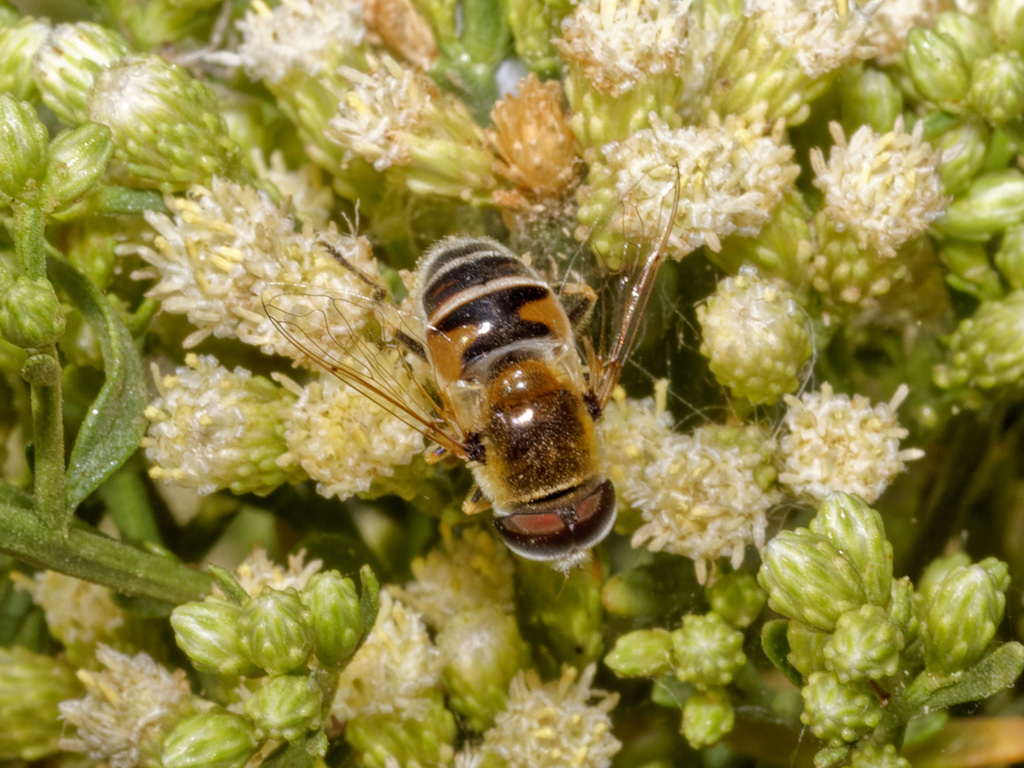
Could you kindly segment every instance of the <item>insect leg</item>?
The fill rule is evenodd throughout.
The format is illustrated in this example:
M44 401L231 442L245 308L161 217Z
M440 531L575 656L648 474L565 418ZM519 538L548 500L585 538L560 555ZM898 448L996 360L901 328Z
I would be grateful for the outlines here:
M348 260L345 256L329 243L323 240L319 240L318 244L325 248L340 265L349 271L370 288L372 292L372 298L378 301L382 301L388 296L388 292L384 285L380 282L379 278L368 274L357 267Z
M463 503L462 510L464 514L471 515L478 514L490 508L490 501L485 498L479 487L474 484L473 488L470 494Z

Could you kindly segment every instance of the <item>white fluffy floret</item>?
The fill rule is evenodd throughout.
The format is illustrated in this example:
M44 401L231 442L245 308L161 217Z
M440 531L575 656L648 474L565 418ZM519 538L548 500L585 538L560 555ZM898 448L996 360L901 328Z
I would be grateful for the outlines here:
M908 394L908 387L901 384L889 402L872 406L868 398L858 395L835 394L829 383L823 383L819 392L804 393L799 399L788 394L784 399L789 408L784 421L787 432L779 445L784 464L778 479L797 493L821 503L830 493L839 491L858 495L870 504L878 498L897 474L905 470L905 462L920 458L925 454L919 449L900 449L900 442L909 433L898 423L896 411Z
M31 579L15 572L17 584L32 596L33 601L43 609L47 625L52 635L68 646L93 647L97 642L112 639L124 623L124 613L114 602L106 587L49 570L35 573Z
M312 577L320 571L323 565L322 560L316 559L306 562L304 549L288 556L288 565L287 569L270 560L266 550L261 547L255 547L245 559L237 567L234 574L240 586L251 596L255 596L267 587L280 591L294 589L301 592Z

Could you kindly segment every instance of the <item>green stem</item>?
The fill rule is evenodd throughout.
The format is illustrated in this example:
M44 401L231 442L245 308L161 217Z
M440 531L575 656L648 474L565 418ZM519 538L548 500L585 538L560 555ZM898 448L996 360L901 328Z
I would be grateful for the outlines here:
M153 190L134 189L114 186L104 186L95 192L90 201L89 213L103 215L138 214L147 211L153 211L165 213L169 211L163 201L163 196L160 192Z
M162 544L162 540L148 496L147 487L139 475L143 470L136 456L107 480L97 491L116 526L122 540L129 543L142 542Z
M52 526L62 536L66 535L72 510L67 509L65 498L65 454L61 378L57 374L52 384L31 383L31 399L35 450L33 475L34 479L33 489L35 508L41 520ZM52 357L59 372L59 364L55 345L41 353Z
M45 217L41 206L19 203L13 203L15 227L15 252L21 268L21 274L32 280L46 279L46 263L44 246Z
M139 550L81 526L74 526L64 535L33 513L10 505L2 505L0 509L0 551L33 566L54 570L109 587L123 594L148 597L176 604L200 599L210 589L210 577L173 560Z

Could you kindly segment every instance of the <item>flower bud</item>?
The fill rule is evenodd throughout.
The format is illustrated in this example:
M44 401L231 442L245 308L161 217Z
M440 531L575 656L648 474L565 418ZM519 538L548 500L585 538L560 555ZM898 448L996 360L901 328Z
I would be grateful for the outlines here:
M321 663L327 666L341 666L353 655L363 634L359 597L351 579L342 577L336 570L315 574L300 595L301 602L309 609L314 641L314 652Z
M1001 623L1005 607L1005 597L984 567L978 565L953 568L930 594L922 614L921 634L925 645L925 660L928 671L942 675L955 675L970 666L980 658L994 638L997 627Z
M906 61L913 82L919 93L926 99L940 105L956 104L966 97L970 83L967 67L954 39L944 34L915 26L908 34Z
M464 717L469 728L481 734L493 725L495 717L506 708L510 683L520 669L528 663L530 650L520 635L515 616L506 613L495 605L486 605L479 608L460 612L446 621L436 636L436 644L444 661L442 677L447 693L450 708Z
M835 631L824 649L825 665L835 673L841 682L876 680L894 675L898 669L901 651L905 645L903 634L882 608L875 605L864 605L858 610L845 613L838 619Z
M109 128L93 123L86 123L76 128L61 133L51 142L46 171L41 184L41 197L43 205L49 210L60 210L85 193L102 177L113 149Z
M6 341L23 348L41 348L57 342L63 335L65 327L65 318L60 302L48 280L44 278L34 279L20 276L0 294L0 333Z
M999 275L992 266L984 243L954 240L950 239L943 242L938 255L943 264L949 270L946 276L946 282L954 289L972 295L980 300L997 299L1003 295L1004 291Z
M733 629L716 613L711 612L703 616L691 615L685 616L681 627L671 633L675 673L678 679L692 684L701 690L727 685L736 673L747 661L742 649L744 634Z
M1005 593L1009 587L1011 582L1008 565L1004 562L994 557L989 556L976 564L985 569L993 581L998 591Z
M0 157L4 158L0 164L0 197L17 200L35 200L37 188L31 181L40 179L44 173L48 152L48 137L46 129L39 120L34 107L7 94L0 92Z
M1024 223L1007 228L1004 233L1001 244L994 256L995 265L1013 290L1021 290L1024 286Z
M762 563L758 575L758 582L767 593L769 606L782 615L827 632L832 631L839 616L849 610L855 610L866 602L866 594L855 567L823 538L804 529L793 531L782 531L762 549Z
M604 663L619 677L657 677L671 670L673 638L671 634L663 629L645 629L626 633L617 639L613 648L605 657Z
M933 368L933 379L940 388L966 386L986 389L1019 384L1024 373L1024 291L1018 290L1006 295L1003 299L986 301L980 304L972 316L963 320L949 339L948 362Z
M88 119L89 94L98 73L127 54L129 47L123 37L112 29L89 22L79 22L72 24L58 24L52 31L34 58L33 75L43 101L65 125L76 125Z
M245 703L244 713L266 737L281 741L295 741L319 725L322 704L320 692L310 677L302 675L281 675L262 679L259 687Z
M415 703L415 713L396 711L357 716L347 723L344 737L356 751L362 753L359 762L367 768L388 768L393 765L406 766L422 766L447 765L451 759L451 746L456 736L455 720L451 712L445 707L442 693L437 689L428 689Z
M82 687L70 665L52 657L34 653L20 646L8 648L0 648L0 722L4 723L0 731L0 761L16 758L27 761L33 761L59 751L59 742L66 725L59 720L58 703L80 696Z
M1014 168L983 174L972 181L965 194L953 201L935 223L935 227L946 236L983 242L1010 226L1024 222L1024 174Z
M259 744L255 726L244 717L218 708L189 716L180 721L165 741L161 765L165 768L241 768L255 753Z
M1024 2L1020 0L993 0L988 6L988 26L993 32L998 46L1004 50L1015 50L1019 52L1024 52Z
M850 71L841 82L842 88L841 105L843 125L850 133L862 125L868 125L878 133L887 133L893 130L896 119L903 111L903 94L891 77L879 69L859 67Z
M904 637L904 645L908 646L917 638L919 630L919 622L915 610L914 589L909 577L903 577L892 582L892 592L890 602L887 608L887 615L901 631Z
M697 316L702 328L701 354L709 359L709 366L719 383L730 388L734 395L748 398L753 404L771 404L782 394L795 391L799 385L799 376L813 350L804 314L789 291L761 278L753 267L742 267L737 277L724 279L705 303L697 307Z
M853 564L859 576L869 603L880 606L886 606L890 598L892 575L892 545L887 541L880 514L857 496L844 493L833 493L825 499L809 526L810 530L826 539L837 553L841 554Z
M968 567L972 561L966 553L957 552L950 555L934 559L925 569L917 583L916 590L916 600L923 603L930 600L934 592L950 572L957 567Z
M981 20L969 14L958 11L947 11L938 15L934 26L934 30L947 36L954 41L968 69L979 59L985 58L995 51L995 39L989 27Z
M692 749L700 749L714 745L722 738L733 730L735 723L735 713L727 693L719 688L714 690L696 692L687 699L683 707L682 720L682 733Z
M266 588L248 602L242 609L241 625L243 645L249 658L259 667L271 673L287 673L305 664L313 648L313 634L310 627L310 614L308 609L303 605L294 589L282 590Z
M167 192L184 188L192 184L210 184L213 176L231 176L238 163L238 147L228 134L225 122L218 112L217 96L205 84L193 78L182 68L168 63L156 55L128 57L113 64L98 75L90 96L88 120L109 126L115 147L115 155L140 182L148 182Z
M910 762L897 754L896 747L890 743L880 746L868 743L858 745L850 754L849 768L911 768Z
M786 637L790 650L785 659L806 678L815 672L823 671L825 667L824 649L830 640L831 634L816 631L797 621L789 621L786 630Z
M713 611L720 616L733 628L741 630L753 624L763 609L767 599L765 592L758 586L756 577L749 573L733 572L719 577L707 590L709 603Z
M1001 124L1020 116L1024 109L1024 60L1015 50L1005 53L997 53L976 62L973 67L969 99L973 108L989 122L996 125Z
M0 26L0 92L8 93L18 99L30 101L37 97L37 90L32 75L33 58L50 33L50 25L45 21L29 17L25 17L10 25Z
M883 712L879 700L867 683L843 684L833 672L816 672L810 676L801 692L804 700L804 711L801 716L801 722L810 727L815 736L824 740L839 740L852 742L871 731L881 720Z
M944 158L939 170L944 189L948 194L958 194L966 189L975 176L984 166L989 143L990 131L984 121L976 117L971 117L960 121L952 127L930 140L934 148Z
M176 643L186 654L197 670L224 675L255 675L260 671L246 655L242 643L240 625L241 607L219 598L209 597L201 602L193 602L178 606L172 612L170 620L175 633Z

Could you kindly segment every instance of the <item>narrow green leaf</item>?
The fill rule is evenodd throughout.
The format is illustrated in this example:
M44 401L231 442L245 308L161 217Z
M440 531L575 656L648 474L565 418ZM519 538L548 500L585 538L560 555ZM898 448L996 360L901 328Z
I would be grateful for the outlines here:
M360 570L361 589L360 600L360 616L362 624L362 634L359 645L364 642L374 626L379 610L379 583L371 568L364 565Z
M92 327L100 343L104 362L106 380L81 426L68 461L66 499L68 509L73 510L129 458L138 447L145 430L145 422L142 413L147 401L146 388L141 361L130 334L117 313L97 288L52 249L48 263L50 279L59 287Z
M761 639L764 652L769 659L794 686L803 687L803 678L799 671L786 659L790 650L787 637L788 620L774 620L766 623L762 629Z
M26 509L34 509L33 504L32 495L5 482L0 479L0 504L8 504Z
M1016 642L1008 642L993 650L964 672L962 677L954 684L938 690L928 698L927 705L930 709L945 708L969 702L979 701L987 698L1013 685L1024 669L1024 646Z

